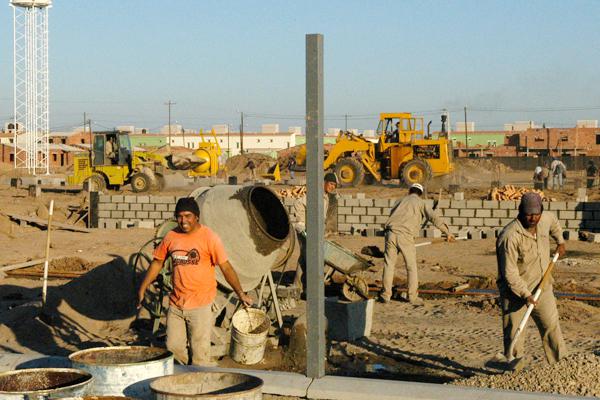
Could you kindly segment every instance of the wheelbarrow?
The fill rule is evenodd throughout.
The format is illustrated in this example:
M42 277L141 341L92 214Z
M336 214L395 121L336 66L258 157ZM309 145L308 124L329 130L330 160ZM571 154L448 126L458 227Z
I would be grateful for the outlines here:
M331 241L326 240L324 246L324 261L326 265L324 281L329 282L333 273L337 271L345 276L345 281L342 287L342 294L348 300L353 302L365 299L369 299L369 290L367 281L360 274L367 270L373 265L372 262Z

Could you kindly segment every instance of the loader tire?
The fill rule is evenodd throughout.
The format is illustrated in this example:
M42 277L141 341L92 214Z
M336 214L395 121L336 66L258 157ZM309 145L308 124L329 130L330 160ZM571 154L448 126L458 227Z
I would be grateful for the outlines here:
M338 178L339 186L344 187L354 187L359 186L362 182L365 175L364 170L360 162L354 158L343 158L337 162L335 166L335 173Z
M130 183L132 191L137 193L149 191L151 184L151 179L146 174L142 173L138 173L131 176Z
M400 174L402 178L403 183L409 186L415 183L423 184L424 183L431 179L432 175L431 167L427 162L423 160L418 158L414 158L404 164L401 168Z
M83 186L84 190L89 191L94 191L98 192L102 191L106 189L106 182L103 176L99 174L95 173L90 176L83 181Z

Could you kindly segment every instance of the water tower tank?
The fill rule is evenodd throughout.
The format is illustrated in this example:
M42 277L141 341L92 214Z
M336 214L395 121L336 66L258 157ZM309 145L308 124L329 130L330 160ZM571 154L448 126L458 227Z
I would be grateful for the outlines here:
M52 0L11 0L11 5L18 7L36 7L40 8L47 7L51 6L52 2Z

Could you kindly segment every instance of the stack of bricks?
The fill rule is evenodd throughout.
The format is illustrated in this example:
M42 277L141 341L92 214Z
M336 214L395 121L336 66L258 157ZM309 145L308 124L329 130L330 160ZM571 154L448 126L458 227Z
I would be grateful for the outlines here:
M160 225L164 221L173 217L177 198L172 196L130 195L100 195L98 199L98 227L109 229L133 227L138 227L153 228Z
M342 195L338 201L338 231L341 233L358 233L369 230L381 230L391 211L391 207L396 203L397 199L378 199L366 198L364 194L358 193L355 198L349 195Z

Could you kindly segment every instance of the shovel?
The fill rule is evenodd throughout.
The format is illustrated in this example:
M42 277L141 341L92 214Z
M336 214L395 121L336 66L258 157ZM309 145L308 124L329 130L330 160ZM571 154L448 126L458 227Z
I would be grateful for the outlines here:
M495 356L498 359L504 358L514 370L522 358L515 358L514 351L517 340L523 331L536 304L529 304L527 309L521 321L509 346L508 353L503 355L500 353ZM533 296L534 302L537 302L542 292L542 288L551 276L551 272L560 254L555 253L543 276L541 281L536 290Z

